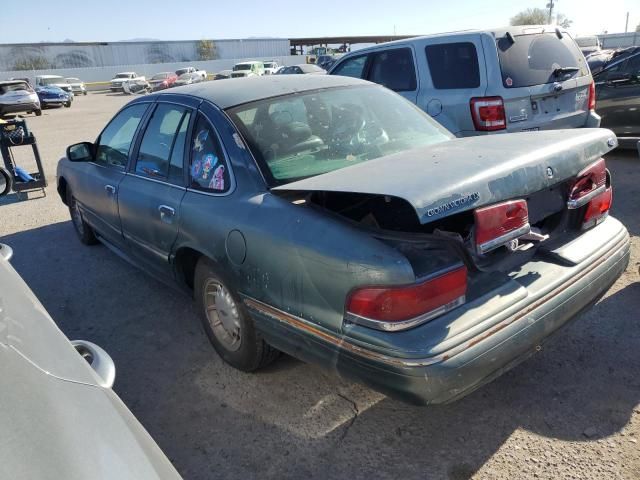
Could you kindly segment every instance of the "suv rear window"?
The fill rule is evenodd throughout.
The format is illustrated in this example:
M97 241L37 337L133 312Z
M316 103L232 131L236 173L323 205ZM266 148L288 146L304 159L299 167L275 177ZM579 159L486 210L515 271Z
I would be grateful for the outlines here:
M436 89L453 89L476 88L480 86L480 77L477 53L474 43L469 42L452 43L431 45L425 48L428 63L433 83Z
M506 36L496 40L502 76L503 84L506 88L514 88L545 84L586 75L589 73L584 57L573 40L565 33L560 40L554 32L545 33L518 35L513 37L513 44ZM576 72L554 75L554 71L559 68L578 68Z

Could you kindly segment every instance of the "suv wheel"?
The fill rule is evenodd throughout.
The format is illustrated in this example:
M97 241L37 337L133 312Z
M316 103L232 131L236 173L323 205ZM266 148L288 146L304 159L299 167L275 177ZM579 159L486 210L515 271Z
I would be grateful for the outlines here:
M93 245L99 243L92 228L83 218L76 200L73 196L70 189L67 189L67 203L70 213L73 226L81 242L86 245Z

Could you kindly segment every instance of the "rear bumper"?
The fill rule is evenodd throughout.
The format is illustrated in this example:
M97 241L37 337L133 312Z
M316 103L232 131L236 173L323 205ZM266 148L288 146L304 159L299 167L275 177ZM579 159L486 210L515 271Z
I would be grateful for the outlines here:
M4 104L0 104L0 115L15 113L28 112L40 110L40 102L30 102L28 103Z
M380 391L403 400L419 404L446 403L462 397L500 375L533 354L548 337L600 297L624 271L629 261L630 241L626 229L616 219L610 218L580 238L581 243L605 239L597 251L585 257L580 252L585 243L576 244L573 252L578 263L572 266L552 264L538 260L523 266L521 278L512 279L516 287L491 292L478 304L458 309L443 317L403 333L389 333L387 347L367 345L347 334L338 336L301 319L248 298L244 300L265 338L277 348L304 360L319 363L340 373L359 380ZM391 346L400 335L414 343L403 350ZM464 316L473 319L467 329L460 329L457 325ZM415 345L430 344L422 351Z

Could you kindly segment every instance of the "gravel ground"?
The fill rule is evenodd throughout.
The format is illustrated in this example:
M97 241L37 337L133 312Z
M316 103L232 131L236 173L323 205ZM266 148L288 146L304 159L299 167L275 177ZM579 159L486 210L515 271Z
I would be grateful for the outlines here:
M243 374L223 364L209 345L193 311L191 300L141 273L102 246L83 247L75 237L67 211L55 192L55 165L69 143L93 139L116 110L130 99L120 94L95 94L77 98L71 109L45 110L42 117L28 117L29 126L36 133L50 186L44 199L32 193L29 200L19 200L13 195L0 200L0 240L15 249L13 264L68 336L94 341L110 352L119 370L114 388L163 449L186 479L310 478L469 479L640 479L640 314L640 215L640 160L632 152L615 152L606 159L614 177L615 191L613 214L624 222L633 236L631 265L602 300L546 345L542 352L490 384L452 405L423 408L408 406L339 378L332 372L285 357L258 374Z

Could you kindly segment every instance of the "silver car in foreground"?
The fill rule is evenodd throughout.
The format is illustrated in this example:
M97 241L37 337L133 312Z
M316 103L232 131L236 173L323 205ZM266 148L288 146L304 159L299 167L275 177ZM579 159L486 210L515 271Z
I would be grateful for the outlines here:
M179 475L158 446L110 387L115 379L115 368L111 359L100 347L85 341L69 342L28 287L8 262L13 254L10 247L0 243L0 478L10 480L60 479L69 480L103 479L124 480L181 479Z

